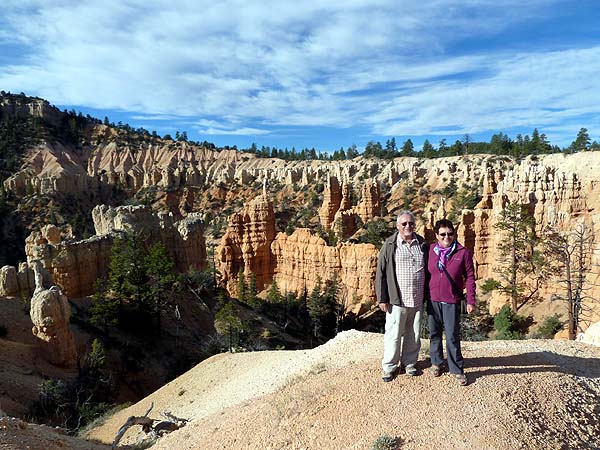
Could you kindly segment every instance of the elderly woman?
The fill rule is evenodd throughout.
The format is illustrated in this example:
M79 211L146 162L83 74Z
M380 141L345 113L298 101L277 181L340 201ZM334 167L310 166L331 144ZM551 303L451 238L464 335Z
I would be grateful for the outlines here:
M445 328L446 335L446 349L449 372L455 376L459 384L463 386L467 385L467 379L464 373L463 359L461 351L460 338L460 324L461 302L465 285L467 293L467 313L472 314L475 310L476 301L475 296L475 279L472 253L455 240L455 230L452 222L444 218L436 222L434 229L438 242L430 247L428 261L428 283L430 299L427 309L430 338L431 374L436 377L441 374L441 366L443 362L442 333Z

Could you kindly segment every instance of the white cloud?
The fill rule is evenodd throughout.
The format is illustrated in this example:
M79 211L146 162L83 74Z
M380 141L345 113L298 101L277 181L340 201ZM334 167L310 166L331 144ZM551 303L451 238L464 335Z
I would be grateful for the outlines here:
M261 135L265 135L270 133L270 131L261 129L251 128L245 128L226 130L228 129L210 128L198 128L198 130L201 134L210 135L235 135L246 136Z
M600 47L555 51L535 49L512 56L511 50L478 48L476 43L516 24L528 24L551 12L560 0L503 1L481 0L390 1L386 0L305 1L261 0L196 1L186 0L134 1L106 0L101 3L86 1L5 0L0 25L0 44L22 45L10 65L0 66L1 89L41 96L54 103L129 111L141 120L162 120L168 118L215 118L195 121L203 134L266 134L270 125L351 127L357 125L369 126L374 134L389 135L448 134L448 129L460 134L532 124L558 128L559 122L597 111L600 95L594 81L600 67ZM470 52L453 46L466 40L473 46Z

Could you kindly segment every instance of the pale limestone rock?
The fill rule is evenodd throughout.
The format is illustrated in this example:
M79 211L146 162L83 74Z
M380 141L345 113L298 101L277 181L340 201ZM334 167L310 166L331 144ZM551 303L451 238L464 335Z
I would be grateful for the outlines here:
M41 354L51 363L59 366L72 367L76 365L77 355L75 340L69 325L70 309L67 297L61 293L58 288L52 287L51 289L43 290L36 293L31 300L30 316L33 323L32 333L40 340Z
M567 329L563 329L559 331L554 335L554 339L557 340L569 340L569 332L568 327Z
M19 287L16 268L13 266L4 266L0 268L0 296L16 296L19 292Z
M582 342L598 346L600 346L600 322L596 322L589 327L585 332L581 340Z
M35 287L33 295L35 296L44 290L44 285L43 281L42 268L40 261L34 261L32 264L33 269L34 273L34 277Z
M35 282L33 269L25 262L20 262L18 268L17 273L17 277L19 289L19 295L24 296L31 296L35 288ZM44 282L50 284L50 275L45 269L42 273L44 277Z
M358 230L357 223L359 219L360 219L358 215L353 209L343 211L341 210L335 214L334 221L332 227L336 235L341 237L346 238L353 235Z
M381 215L381 204L380 200L381 195L379 186L377 182L373 180L366 182L363 186L361 200L355 209L364 224Z
M378 251L376 247L371 244L340 244L335 247L328 246L322 238L311 234L309 230L302 228L297 228L289 237L284 233L279 233L271 246L275 265L275 272L274 277L282 291L294 292L301 295L306 291L310 292L315 286L319 278L323 283L337 277L340 289L340 301L344 303L345 309L357 314L365 312L375 301L375 294L374 283Z
M61 230L60 228L50 224L44 226L41 230L42 234L49 244L56 245L61 242Z
M5 266L0 269L0 296L21 296L29 297L33 294L35 287L34 271L24 262L20 262L18 269L12 266ZM42 271L43 281L48 283L50 281L50 277L47 271Z
M493 226L498 223L502 209L510 202L519 202L527 206L531 211L535 221L537 234L542 235L545 228L551 227L564 232L570 232L578 219L586 216L594 229L599 228L598 222L600 206L597 195L590 195L594 176L589 166L600 162L600 155L589 155L567 157L563 155L552 155L536 160L528 159L501 173L488 169L484 178L484 197L473 212L474 216L464 216L466 230L471 229L477 279L498 278L496 270L500 267L498 247L503 236ZM563 287L557 282L562 274L557 274L557 280L552 280L539 291L542 298L548 298ZM496 292L490 302L490 313L495 313L509 299ZM591 264L591 272L588 276L591 281L598 278L599 270L597 265ZM593 297L600 293L600 288L592 287L589 295ZM530 312L526 306L524 313Z
M319 216L321 225L327 230L329 230L335 219L335 214L340 208L342 197L342 193L338 179L333 176L328 176L325 184L323 204L319 210Z
M30 192L96 192L103 187L120 185L132 193L138 189L154 185L169 186L210 186L216 183L250 182L272 180L287 184L296 182L305 185L322 180L329 175L345 185L362 186L364 178L373 178L385 192L394 192L402 182L414 182L417 178L424 179L430 192L444 187L451 178L472 186L483 185L483 197L471 216L462 216L470 223L458 224L462 240L469 233L475 237L473 248L478 279L495 276L494 270L498 265L498 246L500 237L493 229L502 208L508 201L518 200L528 205L534 214L539 231L548 224L563 230L571 229L573 220L582 217L591 218L596 235L600 235L600 221L597 217L600 212L600 182L597 169L600 165L600 152L583 152L572 155L556 154L531 157L517 163L509 158L489 155L472 155L426 160L415 158L398 158L388 161L359 157L349 161L298 161L290 162L227 151L218 152L180 142L149 143L135 150L112 143L90 146L83 156L62 146L45 144L32 150L22 170L4 182L5 188L18 194ZM339 209L332 200L330 191L319 215L329 227ZM107 136L118 132L100 125L89 128L90 136ZM591 282L600 281L600 263L592 264ZM390 211L395 210L402 200L397 195L392 203L384 205ZM557 287L555 282L541 292L547 297ZM45 264L52 255L41 252L39 257ZM600 288L592 287L593 297L600 297ZM345 213L339 215L345 222L352 218ZM422 206L427 216L431 204ZM596 250L592 258L598 262L600 256ZM16 109L30 108L23 104Z
M343 211L345 211L351 208L352 206L350 195L350 188L349 184L344 182L343 184L342 182L342 199L341 199L339 208L338 212Z

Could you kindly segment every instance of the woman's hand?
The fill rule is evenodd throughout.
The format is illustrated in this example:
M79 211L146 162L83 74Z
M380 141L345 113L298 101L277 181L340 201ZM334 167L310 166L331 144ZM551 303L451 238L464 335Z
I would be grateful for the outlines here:
M379 303L379 308L383 311L387 313L392 311L392 305L388 303Z
M467 308L466 308L468 316L474 313L476 309L476 306L471 304L467 304Z

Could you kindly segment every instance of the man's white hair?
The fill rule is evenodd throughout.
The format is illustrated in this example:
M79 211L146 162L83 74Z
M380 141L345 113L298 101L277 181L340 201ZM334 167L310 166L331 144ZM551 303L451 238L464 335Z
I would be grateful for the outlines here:
M412 211L406 210L401 212L400 212L397 217L397 222L398 224L401 220L401 217L405 215L409 215L412 219L412 221L416 223L416 219Z

